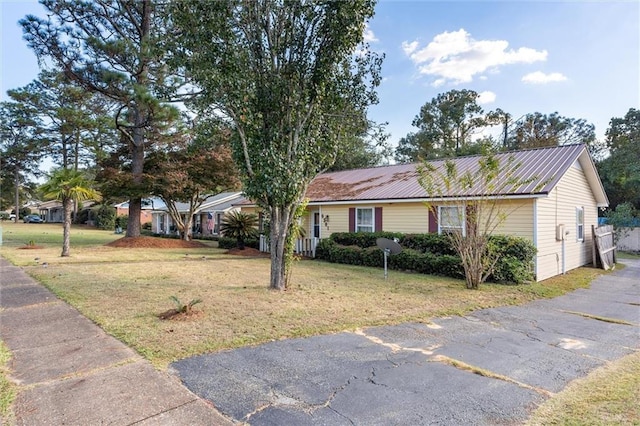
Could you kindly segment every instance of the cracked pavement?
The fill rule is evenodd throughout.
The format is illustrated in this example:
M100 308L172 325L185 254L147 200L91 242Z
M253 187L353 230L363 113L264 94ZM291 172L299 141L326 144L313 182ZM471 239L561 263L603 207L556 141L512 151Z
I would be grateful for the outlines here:
M628 261L625 269L597 278L591 286L554 299L537 301L524 305L479 310L464 317L435 318L430 324L415 323L378 327L307 338L277 341L257 346L193 357L173 363L171 369L191 391L208 400L235 422L256 425L466 425L517 424L523 422L534 408L551 395L560 391L571 381L610 361L617 359L640 349L640 260Z

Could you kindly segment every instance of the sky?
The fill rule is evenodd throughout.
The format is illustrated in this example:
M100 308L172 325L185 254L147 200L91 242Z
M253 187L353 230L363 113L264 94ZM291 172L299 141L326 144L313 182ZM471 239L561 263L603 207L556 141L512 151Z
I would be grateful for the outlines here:
M365 34L372 50L385 55L382 70L383 81L378 90L380 103L370 108L370 120L388 123L389 142L395 146L399 139L415 129L410 125L422 106L447 90L476 90L485 111L501 108L516 118L535 112L546 114L557 112L564 117L581 118L595 125L597 138L603 139L611 117L624 117L629 108L640 108L640 1L562 1L414 1L380 0ZM0 100L7 100L6 90L24 86L36 78L39 70L35 57L23 40L18 20L28 14L45 16L44 9L34 1L0 0L1 36Z

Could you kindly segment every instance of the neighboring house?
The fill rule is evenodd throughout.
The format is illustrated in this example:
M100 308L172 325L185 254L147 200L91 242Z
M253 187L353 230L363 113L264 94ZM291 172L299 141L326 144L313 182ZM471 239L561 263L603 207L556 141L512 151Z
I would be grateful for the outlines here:
M49 200L51 201L38 202L37 207L40 216L45 222L54 223L60 223L64 222L64 210L61 202L57 200ZM96 203L92 201L84 201L81 210L88 210L89 212L88 216L89 218L86 224L93 226L94 224L95 218L91 209Z
M64 220L64 214L63 207L61 202L57 200L53 200L49 201L38 203L37 209L38 208L39 215L45 222L54 223L62 223Z
M141 225L152 221L152 212L154 208L154 203L158 202L159 198L149 198L142 200L142 206L140 216L140 221ZM115 206L117 216L128 216L129 212L129 205L128 201L113 205ZM162 207L164 204L162 201Z
M240 192L226 192L209 196L205 200L194 213L194 219L192 225L192 233L195 235L219 235L219 229L221 221L225 214L231 211L240 209L234 205L241 202L244 198ZM173 221L168 212L166 205L162 202L160 208L157 204L153 212L152 232L160 234L168 234L176 231ZM184 216L189 210L189 204L185 203L176 203L177 210Z
M516 175L524 179L533 179L530 184L495 195L504 211L510 212L496 233L523 237L531 241L538 249L535 264L536 277L539 281L592 262L592 225L598 225L598 208L608 207L608 200L590 154L584 145L569 145L497 154L503 165L511 155L520 165ZM442 232L452 228L467 229L464 220L464 199L479 196L471 191L451 197L432 197L418 183L417 164L403 164L321 174L312 181L306 195L309 201L303 223L309 237L326 238L335 232L365 232L382 231L412 233ZM478 167L478 156L454 158L459 173ZM426 202L438 207L435 214L426 207ZM242 205L242 210L255 211L255 205ZM443 159L430 162L435 168L443 163ZM543 188L534 189L544 182Z

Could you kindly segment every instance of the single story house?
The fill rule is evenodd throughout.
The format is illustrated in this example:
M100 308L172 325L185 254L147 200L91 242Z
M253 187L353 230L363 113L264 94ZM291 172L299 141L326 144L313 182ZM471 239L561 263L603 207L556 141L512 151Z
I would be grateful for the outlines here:
M504 168L511 160L520 166L513 173L518 180L527 183L517 187L507 187L503 192L490 195L507 214L505 219L494 233L514 235L530 240L538 249L535 261L536 280L540 281L592 262L592 226L598 226L598 208L608 207L608 200L592 159L585 145L579 144L500 153L495 156ZM307 214L302 218L308 237L326 238L335 232L366 232L383 231L409 233L445 232L452 227L465 229L465 201L489 194L474 193L475 187L469 190L458 190L451 195L433 196L419 184L418 164L401 164L362 169L325 173L315 177L307 191ZM459 173L478 169L479 156L453 158ZM428 162L436 168L444 166L444 159ZM256 206L244 204L242 210L255 211ZM435 207L429 210L427 203Z
M150 223L152 220L152 212L155 207L154 204L161 199L153 197L155 198L146 198L142 200L142 203L140 215L140 223L143 224ZM125 201L114 205L116 212L116 216L128 216L129 212L129 202ZM164 203L161 204L164 206Z
M220 224L225 213L240 209L234 205L242 202L243 198L242 193L238 192L226 192L209 196L205 200L195 211L192 225L192 233L195 235L219 235ZM164 202L160 201L155 206L152 213L152 232L160 234L168 234L175 231L175 227ZM176 203L177 210L184 216L189 210L189 205L186 203Z
M48 201L42 202L38 204L38 212L40 216L45 222L54 223L60 223L64 222L64 214L63 207L61 202L57 200Z

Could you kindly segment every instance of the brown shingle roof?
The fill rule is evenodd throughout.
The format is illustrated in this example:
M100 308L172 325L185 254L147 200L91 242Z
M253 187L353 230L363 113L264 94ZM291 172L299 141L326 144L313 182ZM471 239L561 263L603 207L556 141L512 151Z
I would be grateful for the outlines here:
M311 203L345 201L424 199L434 198L434 194L428 194L418 181L417 164L403 164L321 174L312 181L306 194ZM566 145L566 146L542 148L497 154L501 167L506 167L510 157L514 160L512 164L520 164L513 176L520 181L530 181L530 183L516 187L505 188L501 193L492 195L509 196L523 196L549 193L575 161L582 157L581 162L582 167L586 166L593 169L586 174L592 186L600 186L594 190L602 192L595 195L599 205L608 203L600 182L592 162L584 145ZM470 169L473 174L478 168L479 155L451 159L455 162L459 175ZM470 197L483 195L477 185L469 190L458 189L446 197ZM444 160L435 160L428 163L437 168L444 166Z

